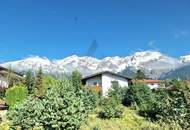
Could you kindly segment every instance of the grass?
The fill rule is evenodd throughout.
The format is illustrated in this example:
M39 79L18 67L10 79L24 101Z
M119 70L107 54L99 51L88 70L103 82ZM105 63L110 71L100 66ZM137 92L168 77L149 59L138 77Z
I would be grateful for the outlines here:
M107 120L98 118L96 114L93 114L89 115L89 117L86 123L82 124L81 129L79 130L170 130L168 129L177 130L181 129L176 126L176 127L172 125L173 126L167 126L169 125L162 124L162 126L156 123L153 123L148 121L144 118L138 115L136 111L129 108L125 107L123 117L121 118L106 119Z

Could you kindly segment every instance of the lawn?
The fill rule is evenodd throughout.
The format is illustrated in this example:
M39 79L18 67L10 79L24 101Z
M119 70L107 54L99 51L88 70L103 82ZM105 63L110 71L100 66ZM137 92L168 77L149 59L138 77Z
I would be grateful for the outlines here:
M144 118L138 115L136 111L129 108L125 107L123 117L121 118L109 119L101 119L97 117L97 114L93 114L89 115L87 122L82 125L80 130L153 130L151 129L158 130L166 130L170 129L168 125L160 126L159 124L148 121ZM177 126L176 128L172 129L173 130L178 130Z

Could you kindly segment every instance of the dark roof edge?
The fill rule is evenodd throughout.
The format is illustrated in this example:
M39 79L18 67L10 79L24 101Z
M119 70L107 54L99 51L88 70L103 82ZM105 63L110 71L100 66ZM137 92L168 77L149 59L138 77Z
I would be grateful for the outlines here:
M14 71L9 69L2 66L0 66L0 69L7 70L5 71L10 71L12 73L16 74L16 75L21 77L22 79L23 77L23 75Z
M120 74L115 73L110 71L104 71L96 73L86 76L81 79L84 80L94 77L107 73L110 74L120 77L124 78L128 80L133 80L131 78L124 76Z

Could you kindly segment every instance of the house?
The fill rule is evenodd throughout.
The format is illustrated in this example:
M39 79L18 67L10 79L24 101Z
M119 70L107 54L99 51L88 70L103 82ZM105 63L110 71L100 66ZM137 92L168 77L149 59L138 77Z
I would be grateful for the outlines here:
M97 86L101 92L103 96L106 96L109 90L113 84L116 84L122 86L120 87L125 87L126 85L126 87L131 83L131 79L122 75L118 74L108 71L105 71L97 73L84 77L82 80L83 85L85 85L89 87L96 88Z
M11 79L15 81L19 81L23 80L23 76L19 74L8 69L1 66L0 67L0 89L5 89L9 87L10 79L11 76Z
M145 80L135 80L131 81L134 83L132 84L137 83L145 84L151 89L156 89L160 87L162 86L160 85L164 85L163 81L159 80L143 79Z

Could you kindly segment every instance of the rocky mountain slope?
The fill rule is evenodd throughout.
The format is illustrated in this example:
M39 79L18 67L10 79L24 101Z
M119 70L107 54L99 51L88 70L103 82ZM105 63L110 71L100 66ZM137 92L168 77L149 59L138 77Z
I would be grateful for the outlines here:
M3 63L0 65L5 67L10 68L18 72L25 72L29 70L30 69L34 71L35 72L40 68L38 67L42 67L44 72L48 74L59 75L72 73L71 72L76 69L80 71L84 76L90 74L101 71L106 71L104 70L112 71L116 73L123 72L125 72L126 76L129 69L130 73L134 72L138 69L140 69L144 70L147 75L151 78L155 79L160 77L160 76L164 77L163 75L175 70L181 67L190 62L190 56L183 56L179 58L174 58L161 53L157 51L143 51L141 52L137 52L130 56L122 57L107 57L103 59L98 59L91 57L79 57L75 55L59 60L49 60L48 58L36 56L32 56L25 59Z

